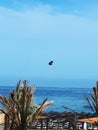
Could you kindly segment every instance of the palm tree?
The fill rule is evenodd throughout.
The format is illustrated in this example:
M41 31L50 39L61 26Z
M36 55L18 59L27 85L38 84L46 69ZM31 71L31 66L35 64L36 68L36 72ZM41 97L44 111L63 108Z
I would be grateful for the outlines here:
M0 109L0 111L4 113L5 115L5 126L4 130L27 130L27 124L33 120L37 115L41 114L41 113L46 106L44 108L44 106L47 101L47 99L43 101L42 105L39 107L35 107L34 103L33 102L35 87L30 87L29 88L28 83L25 79L25 82L24 80L22 85L20 80L16 86L16 90L11 92L8 98L2 95L0 95L0 102L4 107L6 109Z
M96 115L98 118L98 82L97 80L96 85L97 86L93 87L93 91L89 96L85 95L84 96L88 104L91 109ZM98 127L98 120L96 123Z

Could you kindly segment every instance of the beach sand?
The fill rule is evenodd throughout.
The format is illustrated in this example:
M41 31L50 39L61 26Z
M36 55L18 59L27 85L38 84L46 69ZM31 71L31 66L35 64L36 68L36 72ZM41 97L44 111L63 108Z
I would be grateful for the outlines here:
M0 130L3 130L4 126L3 124L4 122L4 114L0 114Z

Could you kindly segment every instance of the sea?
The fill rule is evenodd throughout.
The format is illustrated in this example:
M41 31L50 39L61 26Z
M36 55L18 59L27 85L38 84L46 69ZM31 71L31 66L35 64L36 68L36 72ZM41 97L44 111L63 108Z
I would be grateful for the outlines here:
M33 79L32 86L35 86L36 90L35 88L34 98L33 102L39 105L47 98L48 101L54 101L52 105L48 106L45 110L45 112L49 112L53 111L58 112L62 112L75 111L80 113L81 112L88 112L92 113L91 109L88 106L88 104L84 97L85 93L89 97L92 92L93 88L96 84L96 81L94 80L87 80L81 79L83 80L77 79L44 79L36 79L38 80L34 80ZM16 86L12 86L8 85L10 86L0 86L0 94L3 95L8 96L9 92L10 92L16 88ZM67 109L64 108L66 107Z

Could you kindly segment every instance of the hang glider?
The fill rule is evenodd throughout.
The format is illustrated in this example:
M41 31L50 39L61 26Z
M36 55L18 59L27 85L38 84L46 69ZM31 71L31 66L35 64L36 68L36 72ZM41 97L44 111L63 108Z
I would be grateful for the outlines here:
M51 61L47 64L52 65L53 65L53 61Z

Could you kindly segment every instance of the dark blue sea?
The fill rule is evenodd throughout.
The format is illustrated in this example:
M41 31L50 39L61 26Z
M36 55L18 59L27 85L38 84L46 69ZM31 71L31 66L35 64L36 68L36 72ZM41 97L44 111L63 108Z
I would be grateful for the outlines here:
M92 90L92 89L96 84L97 83L93 80L67 80L61 79L63 80L54 79L56 80L51 79L49 80L33 80L32 84L36 86L36 88L34 96L34 102L40 105L43 101L43 100L47 98L49 101L51 100L55 101L54 102L51 106L47 107L46 112L53 111L61 112L66 111L63 106L65 106L72 109L73 110L79 112L91 112L90 108L88 108L87 103L84 97L84 93L85 94L89 96L91 94ZM0 86L0 94L7 96L10 91L15 89L15 86Z

